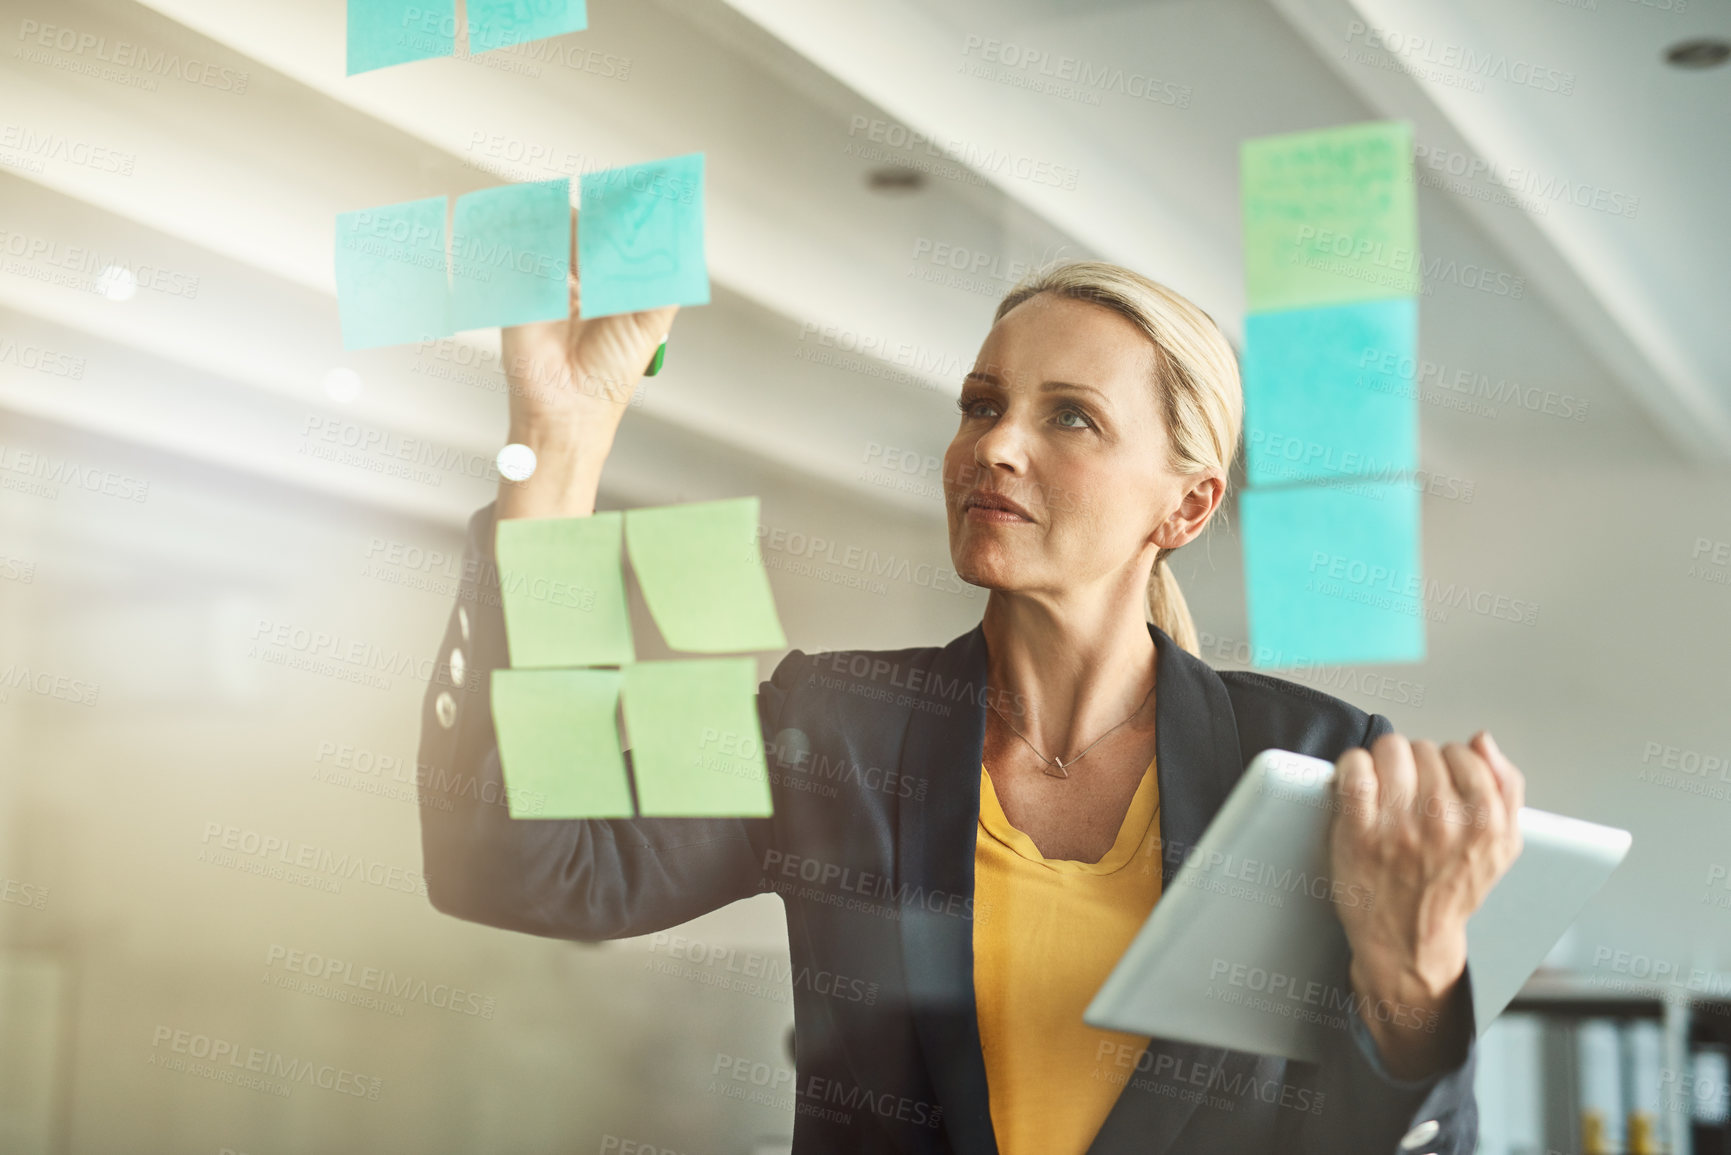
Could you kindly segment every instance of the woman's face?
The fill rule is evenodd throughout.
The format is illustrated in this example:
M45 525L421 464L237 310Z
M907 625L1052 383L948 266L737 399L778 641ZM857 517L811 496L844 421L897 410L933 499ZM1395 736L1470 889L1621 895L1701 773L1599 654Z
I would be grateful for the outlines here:
M1132 321L1105 307L1043 292L1014 307L990 331L962 388L960 426L944 457L944 481L952 563L959 577L983 588L1059 595L1087 585L1115 595L1140 597L1158 547L1180 546L1200 532L1225 486L1215 475L1182 477L1168 470L1168 438L1156 396L1154 344ZM982 508L974 504L986 491L1010 500L1021 512Z

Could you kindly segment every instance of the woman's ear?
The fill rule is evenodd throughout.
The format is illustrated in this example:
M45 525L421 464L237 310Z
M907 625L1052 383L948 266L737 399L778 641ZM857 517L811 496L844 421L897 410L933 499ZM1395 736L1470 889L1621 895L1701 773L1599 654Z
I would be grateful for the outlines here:
M1226 488L1225 479L1214 471L1193 476L1181 498L1178 506L1156 530L1152 538L1154 544L1166 549L1176 549L1188 543L1201 533L1223 500Z

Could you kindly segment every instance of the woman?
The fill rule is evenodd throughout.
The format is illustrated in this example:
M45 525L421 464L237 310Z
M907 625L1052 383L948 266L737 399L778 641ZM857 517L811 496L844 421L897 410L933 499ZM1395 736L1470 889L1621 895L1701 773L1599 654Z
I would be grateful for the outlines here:
M421 807L431 902L449 914L519 931L589 941L655 932L765 889L784 896L795 987L795 1152L1001 1152L1005 1154L1470 1152L1476 1144L1471 1006L1463 925L1518 851L1522 777L1483 732L1469 744L1408 742L1383 717L1277 678L1207 668L1166 556L1201 534L1221 504L1243 409L1233 352L1211 320L1183 298L1125 269L1094 262L1064 265L1020 284L1002 302L960 398L960 424L943 463L951 554L958 575L990 590L981 625L940 648L787 656L758 694L774 789L773 818L513 821L491 799L502 787L486 692L489 669L508 664L490 564L495 518L590 515L602 465L635 384L674 319L670 309L579 322L574 275L570 321L508 329L503 346L512 381L510 439L535 449L539 468L471 520L466 584L440 654L464 694L430 686L423 717L422 764L458 789ZM1325 1060L1306 1064L1087 1028L1080 1014L1253 755L1272 746L1338 760L1332 863L1336 891L1375 899L1339 907L1352 955L1338 982L1354 1012L1336 1020ZM843 976L875 985L875 1000L848 998ZM815 774L840 786L833 795L798 787Z

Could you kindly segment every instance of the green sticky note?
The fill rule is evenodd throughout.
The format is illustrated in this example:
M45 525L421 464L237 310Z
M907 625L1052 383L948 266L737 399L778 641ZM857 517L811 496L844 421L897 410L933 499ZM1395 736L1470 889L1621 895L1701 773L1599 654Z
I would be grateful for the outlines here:
M491 703L503 777L507 788L509 814L514 818L604 818L633 816L631 793L616 720L622 677L618 670L534 670L494 669L491 673Z
M1249 140L1241 147L1241 184L1248 310L1254 312L1418 295L1420 287L1411 126L1402 122L1375 122L1325 130Z
M624 669L623 708L641 814L647 816L769 816L773 808L756 701L756 662L748 657L639 662Z
M569 179L510 185L465 194L457 199L453 212L451 256L451 323L454 330L508 326L529 322L565 319L569 314L568 272L571 249L571 215Z
M347 0L346 73L351 75L420 59L453 55L455 48L456 17L454 0Z
M753 497L626 510L625 516L626 549L648 607L667 644L675 650L705 653L781 648L786 645L757 542L760 500Z
M578 263L581 282L581 317L588 318L666 306L708 304L710 293L704 246L704 153L697 153L631 166L580 175L580 218L578 234Z
M450 335L445 248L445 197L436 197L338 214L335 231L335 267L343 347L350 350L416 342Z
M1425 589L1420 562L1420 493L1409 481L1303 485L1241 492L1240 515L1251 640L1258 666L1419 661L1425 656Z
M467 0L469 48L471 54L525 42L582 30L587 27L586 0Z
M622 514L600 511L584 518L508 518L496 522L495 548L510 662L513 669L628 664L635 660L621 561Z
M1248 481L1254 486L1343 477L1379 477L1386 480L1412 472L1418 465L1418 406L1414 379L1418 304L1410 297L1250 315L1246 316L1243 373Z

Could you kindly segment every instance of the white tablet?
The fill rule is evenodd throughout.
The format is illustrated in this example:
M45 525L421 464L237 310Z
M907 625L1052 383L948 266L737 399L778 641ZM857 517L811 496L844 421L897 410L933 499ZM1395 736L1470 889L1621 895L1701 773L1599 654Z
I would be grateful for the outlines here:
M1306 1061L1319 1059L1327 1030L1358 1010L1356 996L1334 984L1348 945L1335 906L1376 901L1374 896L1337 883L1329 875L1328 831L1335 805L1330 761L1272 749L1256 756L1084 1014L1087 1025ZM1632 840L1629 832L1524 807L1519 814L1524 850L1468 922L1468 953L1477 1028L1481 1034L1506 1006L1625 856ZM1371 1013L1416 1018L1418 1011L1380 1006Z

